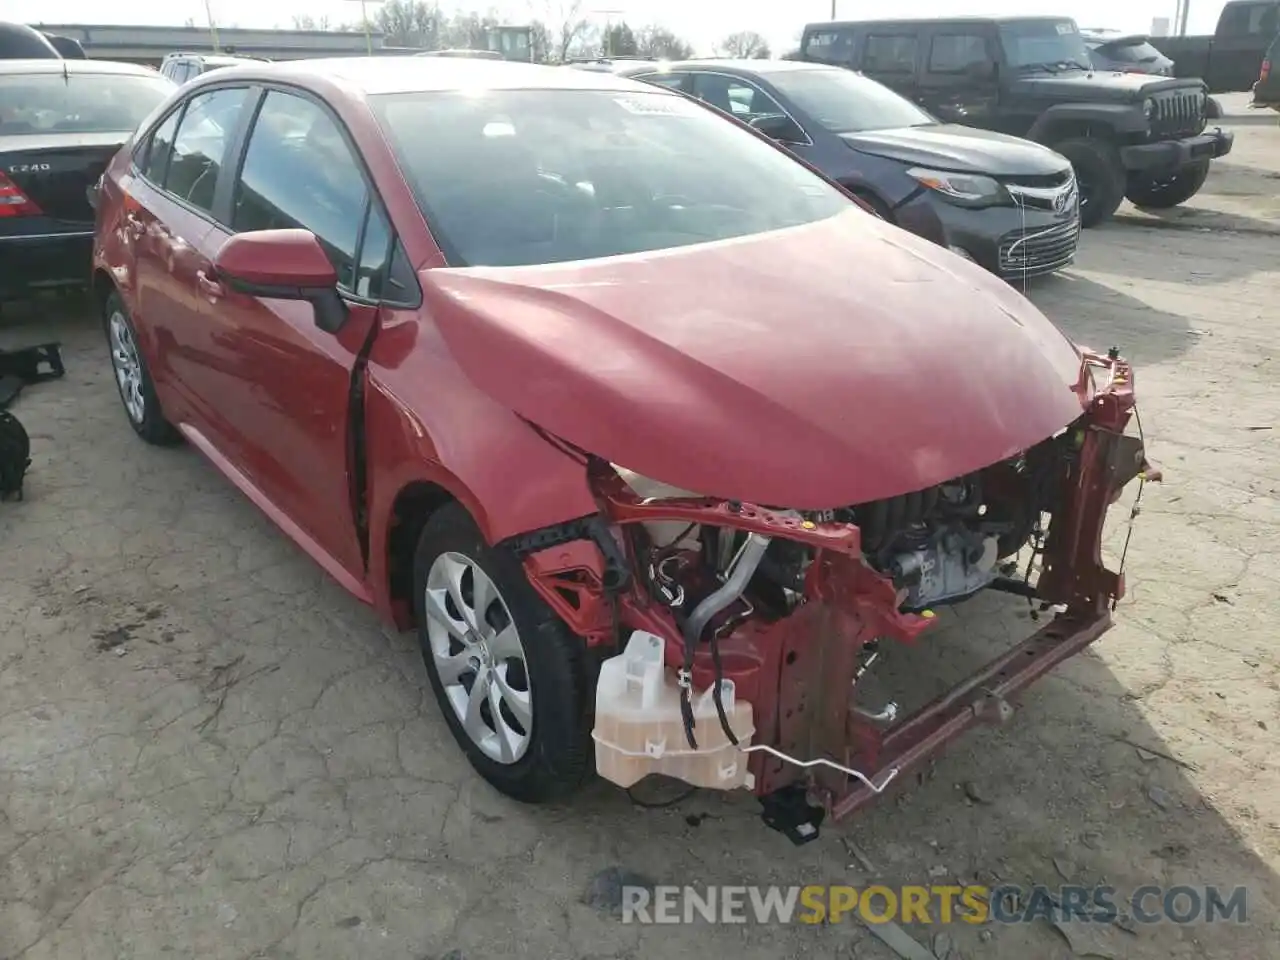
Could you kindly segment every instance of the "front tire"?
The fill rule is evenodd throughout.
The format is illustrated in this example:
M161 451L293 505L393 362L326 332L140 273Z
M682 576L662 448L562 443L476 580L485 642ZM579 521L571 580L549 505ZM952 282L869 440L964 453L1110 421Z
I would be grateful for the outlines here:
M1135 206L1148 209L1168 209L1182 204L1197 194L1204 185L1210 169L1210 161L1204 160L1180 170L1171 177L1160 179L1134 176L1130 178L1127 197Z
M463 507L451 503L432 514L419 539L414 561L414 598L419 638L430 684L454 738L475 770L501 793L524 803L556 801L574 792L592 771L593 750L590 734L590 707L583 641L572 635L532 588L517 557L504 548L490 546Z
M1124 199L1126 175L1117 147L1107 140L1095 138L1071 138L1055 144L1052 148L1071 162L1077 179L1080 198L1080 218L1082 227L1089 228L1099 225L1112 217Z
M159 446L173 446L182 442L182 436L163 415L149 371L137 343L136 330L118 293L113 292L107 298L104 307L103 321L106 329L111 356L112 371L125 412L134 431L147 443Z

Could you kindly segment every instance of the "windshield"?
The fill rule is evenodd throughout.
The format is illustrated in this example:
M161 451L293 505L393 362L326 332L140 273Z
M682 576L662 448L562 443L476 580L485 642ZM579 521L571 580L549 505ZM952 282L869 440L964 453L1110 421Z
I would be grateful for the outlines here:
M1011 68L1027 70L1042 69L1048 71L1079 69L1086 70L1091 69L1091 60L1088 49L1074 21L1065 20L1034 20L1001 22L999 26L1001 41L1007 63Z
M776 71L767 75L770 82L823 127L836 133L859 132L929 125L937 122L930 115L888 88L867 77L842 68Z
M436 240L453 266L508 266L552 263L644 252L745 236L825 219L852 208L848 197L779 150L693 101L662 91L501 90L476 93L434 92L371 96L370 102L394 148Z
M108 74L74 73L65 77L59 74L11 75L0 77L0 135L30 135L50 133L103 133L130 132L174 90L174 84L160 77Z

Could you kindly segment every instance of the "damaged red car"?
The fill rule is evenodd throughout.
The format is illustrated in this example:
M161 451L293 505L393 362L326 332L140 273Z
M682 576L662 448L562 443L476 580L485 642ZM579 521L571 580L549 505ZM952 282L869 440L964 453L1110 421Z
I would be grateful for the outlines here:
M188 83L157 110L110 166L99 188L94 282L124 412L144 441L194 445L344 587L402 629L416 629L443 717L475 769L502 792L528 802L565 796L594 771L624 786L657 771L709 788L754 790L772 824L806 840L824 813L849 813L975 722L1007 716L1008 698L1104 633L1124 581L1099 555L1104 518L1124 486L1148 470L1140 437L1132 436L1133 374L1122 357L1079 350L1025 299L975 265L884 222L759 134L678 94L603 74L482 61L392 58L241 65ZM937 609L988 589L1020 594L1055 611L1036 633L914 715L860 701L860 679L889 645L925 643ZM1010 559L1035 554L1038 575L1015 575Z

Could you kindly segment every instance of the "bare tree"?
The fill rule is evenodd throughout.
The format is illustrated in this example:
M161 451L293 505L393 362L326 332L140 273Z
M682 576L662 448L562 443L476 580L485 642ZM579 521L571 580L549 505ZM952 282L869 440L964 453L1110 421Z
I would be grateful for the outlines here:
M694 51L692 46L669 30L661 26L650 25L635 32L636 53L641 56L670 60L686 60L692 58Z
M726 37L718 46L717 50L721 55L737 59L769 59L771 54L769 46L763 36L754 31L747 30L733 33Z
M373 25L384 34L385 42L391 46L412 46L433 49L438 46L445 19L436 3L424 0L388 0L379 8Z
M573 53L581 52L589 42L592 32L592 26L583 0L530 0L530 11L549 28L549 58L553 61L563 62Z

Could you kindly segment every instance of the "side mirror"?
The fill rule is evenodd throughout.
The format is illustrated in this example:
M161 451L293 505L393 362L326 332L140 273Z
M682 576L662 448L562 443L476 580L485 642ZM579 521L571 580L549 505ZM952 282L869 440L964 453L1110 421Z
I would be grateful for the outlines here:
M756 117L749 121L749 126L770 138L782 142L799 142L805 139L803 132L791 118L783 114L769 114Z
M219 279L230 289L249 296L310 302L313 306L316 325L327 333L336 333L346 320L347 309L338 292L336 271L314 234L304 229L257 230L235 235L224 243L214 259L214 267Z

